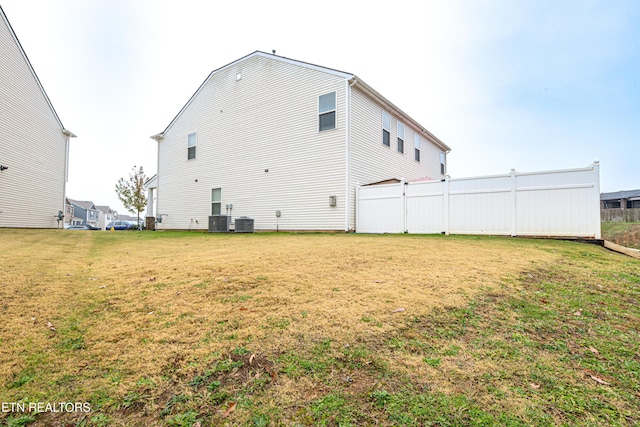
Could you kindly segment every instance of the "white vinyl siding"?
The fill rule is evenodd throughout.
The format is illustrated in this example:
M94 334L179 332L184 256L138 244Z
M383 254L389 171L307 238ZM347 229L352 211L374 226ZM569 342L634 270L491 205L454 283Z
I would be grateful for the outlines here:
M255 230L268 229L293 230L298 229L321 230L343 230L345 225L345 203L339 200L336 208L329 205L329 196L344 194L346 170L345 157L346 124L345 119L346 85L343 77L261 55L252 55L241 61L242 81L236 82L238 66L224 67L214 72L158 142L158 214L166 214L160 227L168 229L188 229L191 217L199 220L197 227L206 230L211 209L211 188L224 188L224 204L233 204L232 217L247 216L254 219ZM319 95L333 93L335 97L336 123L334 131L318 132ZM197 132L197 162L189 162L183 152L187 134ZM282 216L277 219L275 213L279 210Z
M56 228L58 224L56 218L58 211L65 210L64 203L67 139L59 122L30 68L3 16L0 12L0 109L0 163L9 168L0 172L0 227Z

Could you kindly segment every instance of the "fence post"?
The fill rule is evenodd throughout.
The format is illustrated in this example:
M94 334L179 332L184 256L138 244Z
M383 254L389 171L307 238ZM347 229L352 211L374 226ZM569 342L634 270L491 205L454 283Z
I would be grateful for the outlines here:
M407 214L406 191L406 187L407 183L404 178L401 178L400 187L402 198L402 215L401 219L402 225L402 230L403 234L408 232L407 227Z
M594 161L593 168L593 174L594 196L595 200L594 201L595 224L595 228L594 239L601 239L601 229L600 206L600 189L599 166L599 161Z
M355 217L354 232L356 233L358 232L358 228L360 211L360 198L359 194L361 185L357 181L355 191L356 189L355 204Z
M450 208L449 204L450 182L450 178L447 174L442 182L443 184L443 219L444 231L445 235L450 235Z
M512 212L511 219L511 236L514 237L517 235L517 214L516 189L517 191L516 185L516 181L517 173L515 169L511 169L510 175L511 179L511 208Z

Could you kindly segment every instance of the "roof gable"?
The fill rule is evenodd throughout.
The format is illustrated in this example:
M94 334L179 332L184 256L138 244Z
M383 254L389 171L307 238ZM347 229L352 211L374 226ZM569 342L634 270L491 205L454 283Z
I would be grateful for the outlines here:
M7 28L24 59L26 64L30 71L46 102L60 127L62 132L71 137L77 137L73 133L65 129L58 115L40 81L25 52L2 7L0 5L0 15Z
M84 209L95 210L96 210L96 208L93 202L89 201L78 201L70 199L66 199L70 202L69 203L80 207Z
M212 71L184 106L165 129L164 131L151 137L153 139L161 139L169 130L212 78L215 75L229 68L237 65L242 62L255 57L261 57L279 61L294 65L337 76L347 79L354 77L353 74L325 67L272 54L270 54L260 51L256 51Z

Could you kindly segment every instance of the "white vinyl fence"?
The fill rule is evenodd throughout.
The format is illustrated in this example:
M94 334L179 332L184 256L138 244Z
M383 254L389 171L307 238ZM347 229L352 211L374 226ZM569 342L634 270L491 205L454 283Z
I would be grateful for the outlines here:
M513 172L505 175L455 179L446 178L442 181L408 182L380 185L362 186L357 188L357 208L356 231L360 233L482 234L493 235L600 238L600 213L599 164L596 162L588 168L528 173Z

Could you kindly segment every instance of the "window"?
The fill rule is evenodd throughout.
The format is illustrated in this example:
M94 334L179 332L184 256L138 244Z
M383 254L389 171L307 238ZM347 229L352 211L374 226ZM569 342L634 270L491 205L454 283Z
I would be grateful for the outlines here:
M220 215L221 213L221 188L213 188L212 191L211 202L212 206L211 213L213 215Z
M196 141L197 143L196 133L193 133L188 135L188 160L191 159L195 159L196 157Z
M319 131L322 131L336 128L336 92L332 92L327 94L319 96Z
M440 172L443 176L445 173L446 169L445 164L446 166L445 159L446 159L445 154L444 152L440 152Z
M404 125L398 121L397 126L397 134L398 152L403 153L404 151Z
M383 111L382 114L383 139L383 145L390 146L390 115Z
M414 155L414 159L419 162L420 160L420 137L418 134L414 134L414 149L415 153Z

